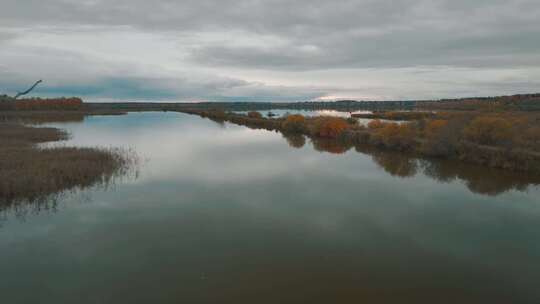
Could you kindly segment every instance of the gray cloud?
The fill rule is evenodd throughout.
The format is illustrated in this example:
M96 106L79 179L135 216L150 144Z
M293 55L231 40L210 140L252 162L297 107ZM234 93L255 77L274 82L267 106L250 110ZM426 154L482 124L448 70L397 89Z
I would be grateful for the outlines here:
M46 47L35 47L9 47L0 50L0 57L6 61L0 61L0 94L8 93L12 95L26 87L37 79L45 79L44 83L35 90L36 96L56 96L60 95L75 96L80 96L90 100L99 99L142 100L200 100L223 101L241 100L248 101L293 101L301 99L313 99L326 95L324 91L308 87L272 86L257 82L251 82L236 78L205 74L193 71L189 73L179 71L172 76L152 76L133 72L139 69L130 62L111 62L76 52Z
M0 30L0 44L2 41L6 41L11 39L14 38L15 35L12 34L7 32L1 32Z
M535 90L538 85L534 81L540 67L540 3L536 0L350 0L338 1L316 0L186 0L180 1L112 0L3 0L0 14L0 64L2 87L9 89L37 77L49 78L56 92L77 92L86 85L95 95L112 97L137 96L144 98L268 99L291 98L303 99L338 96L383 98L402 97L451 97L457 95L480 93L490 90L503 93ZM454 71L450 77L463 77L468 81L456 82L442 75L449 70ZM341 71L330 79L325 76L330 70ZM357 83L350 83L350 76L364 80ZM478 73L490 79L476 79ZM375 71L382 71L376 76L368 76ZM300 74L306 77L302 80L297 79ZM508 81L509 74L516 81Z
M472 37L461 37L454 40L446 39L430 40L418 32L414 36L410 36L406 33L362 39L351 38L338 41L327 41L314 44L302 45L289 44L281 46L229 46L217 45L203 46L192 51L191 59L202 64L216 66L240 66L245 68L299 70L309 70L343 68L359 68L433 66L474 67L483 68L506 67L540 66L540 39L534 39L540 36L540 32L519 33L511 37L502 38L490 36L480 38Z

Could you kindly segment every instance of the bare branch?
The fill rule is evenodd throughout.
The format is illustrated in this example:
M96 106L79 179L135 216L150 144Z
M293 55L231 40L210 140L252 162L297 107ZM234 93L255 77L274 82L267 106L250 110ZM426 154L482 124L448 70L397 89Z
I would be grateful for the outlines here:
M36 86L42 82L42 80L37 81L32 87L31 87L27 90L23 92L18 92L16 96L13 98L16 99L21 96L25 95L31 92Z

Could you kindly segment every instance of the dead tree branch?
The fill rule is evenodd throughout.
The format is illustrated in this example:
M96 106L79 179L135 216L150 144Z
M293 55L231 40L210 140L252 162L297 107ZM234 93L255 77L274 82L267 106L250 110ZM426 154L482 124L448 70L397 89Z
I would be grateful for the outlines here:
M16 99L21 96L25 95L29 93L38 85L43 81L41 80L38 81L32 86L27 90L23 92L18 92L16 96L13 98Z

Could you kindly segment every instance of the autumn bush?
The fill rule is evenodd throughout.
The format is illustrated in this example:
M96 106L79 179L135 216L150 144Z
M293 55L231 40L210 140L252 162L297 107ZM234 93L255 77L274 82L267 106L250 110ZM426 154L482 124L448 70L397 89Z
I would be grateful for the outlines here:
M425 125L424 134L426 138L431 139L435 138L440 133L442 129L448 125L448 121L446 120L442 120L438 119L436 120L432 120L428 121Z
M263 117L261 113L255 111L251 111L246 115L251 118L262 119Z
M300 133L305 132L306 128L306 120L304 116L299 114L294 114L296 115L288 115L285 119L281 125L283 131L291 133Z
M371 129L377 129L381 128L385 126L385 122L384 124L381 120L378 119L377 119L370 121L368 124L368 128Z
M476 118L464 129L463 134L465 139L479 144L488 145L498 145L510 142L512 135L512 126L509 122L502 118L487 116L481 116Z
M344 118L336 117L325 116L321 116L314 119L311 129L311 133L315 136L326 138L332 138L337 139L343 132L347 130L351 127Z
M187 111L187 113L199 115L204 118L209 118L209 119L214 121L219 124L223 124L228 118L228 113L221 109L214 109L210 110L193 110ZM244 117L246 116L241 115Z
M403 150L412 149L415 145L417 132L415 126L411 123L405 123L401 124L393 123L388 123L380 122L380 126L377 122L377 127L373 128L374 136L371 137L371 143L382 145L389 148L393 148Z
M466 121L457 119L455 120L444 120L438 119L426 121L418 125L422 125L421 131L423 135L423 139L420 148L420 152L427 155L442 157L456 157L461 139L461 134Z

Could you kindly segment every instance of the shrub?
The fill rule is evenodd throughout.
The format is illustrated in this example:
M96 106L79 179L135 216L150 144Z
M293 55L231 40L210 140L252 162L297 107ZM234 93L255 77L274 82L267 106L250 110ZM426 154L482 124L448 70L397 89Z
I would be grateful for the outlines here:
M282 127L283 131L291 133L301 133L305 131L305 117L299 114L294 114L296 115L289 115L282 124Z
M422 144L421 149L422 152L428 155L435 156L455 156L462 131L464 123L459 118L454 120L435 120L425 121L423 126L424 128L424 135L425 139Z
M375 129L375 135L374 140L377 141L387 147L394 148L404 149L408 149L413 147L415 143L416 134L416 130L412 124L383 123L383 126Z
M514 140L518 146L519 146L530 149L536 150L540 150L540 126L531 126L533 127L528 127L524 129L524 131L519 133Z
M508 142L512 136L512 126L509 122L502 118L487 116L481 116L476 118L464 129L463 134L466 139L479 144L490 145L495 145Z
M262 114L258 112L254 111L248 112L248 117L252 118L261 119L263 118Z
M209 114L209 116L213 118L222 120L226 118L227 114L226 113L223 109L214 109L216 110L212 110Z
M378 119L377 119L370 121L368 124L368 128L371 129L377 129L381 128L385 126L385 123Z
M337 117L319 117L315 119L315 120L312 132L314 135L325 138L338 138L344 131L349 129L350 126L345 119Z
M438 135L443 128L447 126L448 122L447 120L431 120L426 122L424 131L426 138L431 139L432 139Z

